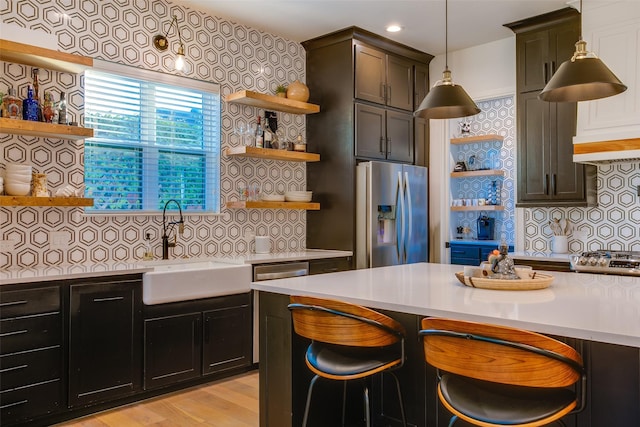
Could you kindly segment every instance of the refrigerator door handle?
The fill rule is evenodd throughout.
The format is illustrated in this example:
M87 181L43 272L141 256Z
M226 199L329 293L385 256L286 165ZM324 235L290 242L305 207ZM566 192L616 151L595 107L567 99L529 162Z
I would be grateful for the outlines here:
M400 235L397 239L396 245L396 249L399 263L403 263L403 255L405 232L405 226L404 219L405 213L404 198L404 194L402 180L402 174L399 170L396 191L396 204L399 202L400 206L400 212L398 212L398 206L396 205L396 221L400 223ZM396 230L398 230L398 224L396 224Z
M407 208L408 228L407 237L405 241L404 254L405 254L403 262L406 263L407 261L407 254L409 253L409 249L412 233L412 211L413 213L412 204L412 199L409 182L409 176L408 172L405 172L405 179L404 183L407 201Z

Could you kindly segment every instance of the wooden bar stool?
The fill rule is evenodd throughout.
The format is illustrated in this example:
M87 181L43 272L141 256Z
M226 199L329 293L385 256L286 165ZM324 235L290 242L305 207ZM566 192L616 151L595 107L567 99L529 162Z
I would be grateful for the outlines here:
M449 423L450 427L460 418L474 425L483 427L504 426L534 427L547 425L557 420L564 425L560 418L569 413L583 410L586 393L586 377L581 356L570 346L544 335L528 331L506 327L472 322L437 318L426 318L422 320L422 330L418 333L422 336L426 362L438 369L438 395L441 402L453 415ZM580 381L575 391L570 387Z
M345 421L346 381L366 378L378 373L390 373L395 380L400 406L403 425L407 426L399 382L393 371L404 365L404 344L405 330L401 324L389 317L370 309L344 302L303 296L291 296L289 308L292 313L294 329L298 335L313 340L307 349L305 358L308 368L315 374L309 385L303 420L303 427L307 425L313 386L320 377L332 380L344 381L343 392L342 425ZM366 425L370 427L370 415L368 389L365 384L364 391Z

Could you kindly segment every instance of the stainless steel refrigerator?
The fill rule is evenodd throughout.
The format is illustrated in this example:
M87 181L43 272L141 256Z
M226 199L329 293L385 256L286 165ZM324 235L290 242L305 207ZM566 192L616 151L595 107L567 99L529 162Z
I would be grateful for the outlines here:
M382 162L367 162L357 165L356 242L356 268L365 268L421 262L428 262L428 169L423 167Z

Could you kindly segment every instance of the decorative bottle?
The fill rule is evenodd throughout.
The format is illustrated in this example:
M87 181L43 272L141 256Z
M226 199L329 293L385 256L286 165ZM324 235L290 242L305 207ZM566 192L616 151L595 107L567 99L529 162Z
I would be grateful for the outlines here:
M67 106L66 93L62 91L60 93L60 99L58 103L58 123L61 124L67 125L68 124L67 115Z
M144 251L143 256L143 260L147 261L152 260L153 260L154 257L152 248L151 244L151 240L150 233L146 233Z
M53 118L54 114L54 109L52 97L51 93L47 91L44 92L43 113L43 117L44 121L48 123L52 123Z
M2 102L3 102L5 118L18 119L22 119L22 100L17 97L16 94L15 88L9 86L8 90L8 94L4 96Z
M487 201L489 205L499 205L500 201L499 200L498 188L497 181L493 180L491 183L488 190L488 197Z
M39 107L37 102L34 97L34 91L32 85L29 85L27 91L27 98L23 102L23 119L31 121L38 121L39 117L38 111Z
M273 134L271 131L269 124L269 120L268 117L265 117L264 135L263 142L264 148L272 148Z
M263 148L264 136L264 131L261 124L261 118L259 115L257 118L257 123L254 136L255 138L255 146L258 148Z

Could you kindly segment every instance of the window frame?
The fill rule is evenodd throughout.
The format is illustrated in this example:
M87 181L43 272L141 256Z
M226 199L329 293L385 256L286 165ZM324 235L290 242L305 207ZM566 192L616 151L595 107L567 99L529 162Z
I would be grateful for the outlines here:
M196 90L210 93L216 98L212 104L207 103L202 107L212 106L218 110L213 112L215 125L206 133L210 135L210 139L204 138L210 143L210 149L203 149L205 169L206 173L215 175L205 178L205 208L201 210L190 210L183 206L183 215L221 215L221 160L222 142L221 137L222 115L220 85L216 83L184 77L96 59L91 70L106 73L117 75L137 80L145 80L154 83ZM157 180L161 173L156 167L155 180L143 180L141 193L143 196L142 209L112 209L97 209L90 207L84 209L85 215L117 216L134 216L138 215L149 216L162 214L162 208L154 206L153 201L158 199ZM162 151L168 148L165 146L149 147L141 144L143 163L147 163L149 156L159 158ZM86 175L86 166L83 155L83 176ZM176 147L175 152L181 152L184 147ZM166 209L174 211L175 205L171 205ZM83 96L85 90L83 74ZM135 145L128 145L129 148L136 148Z

